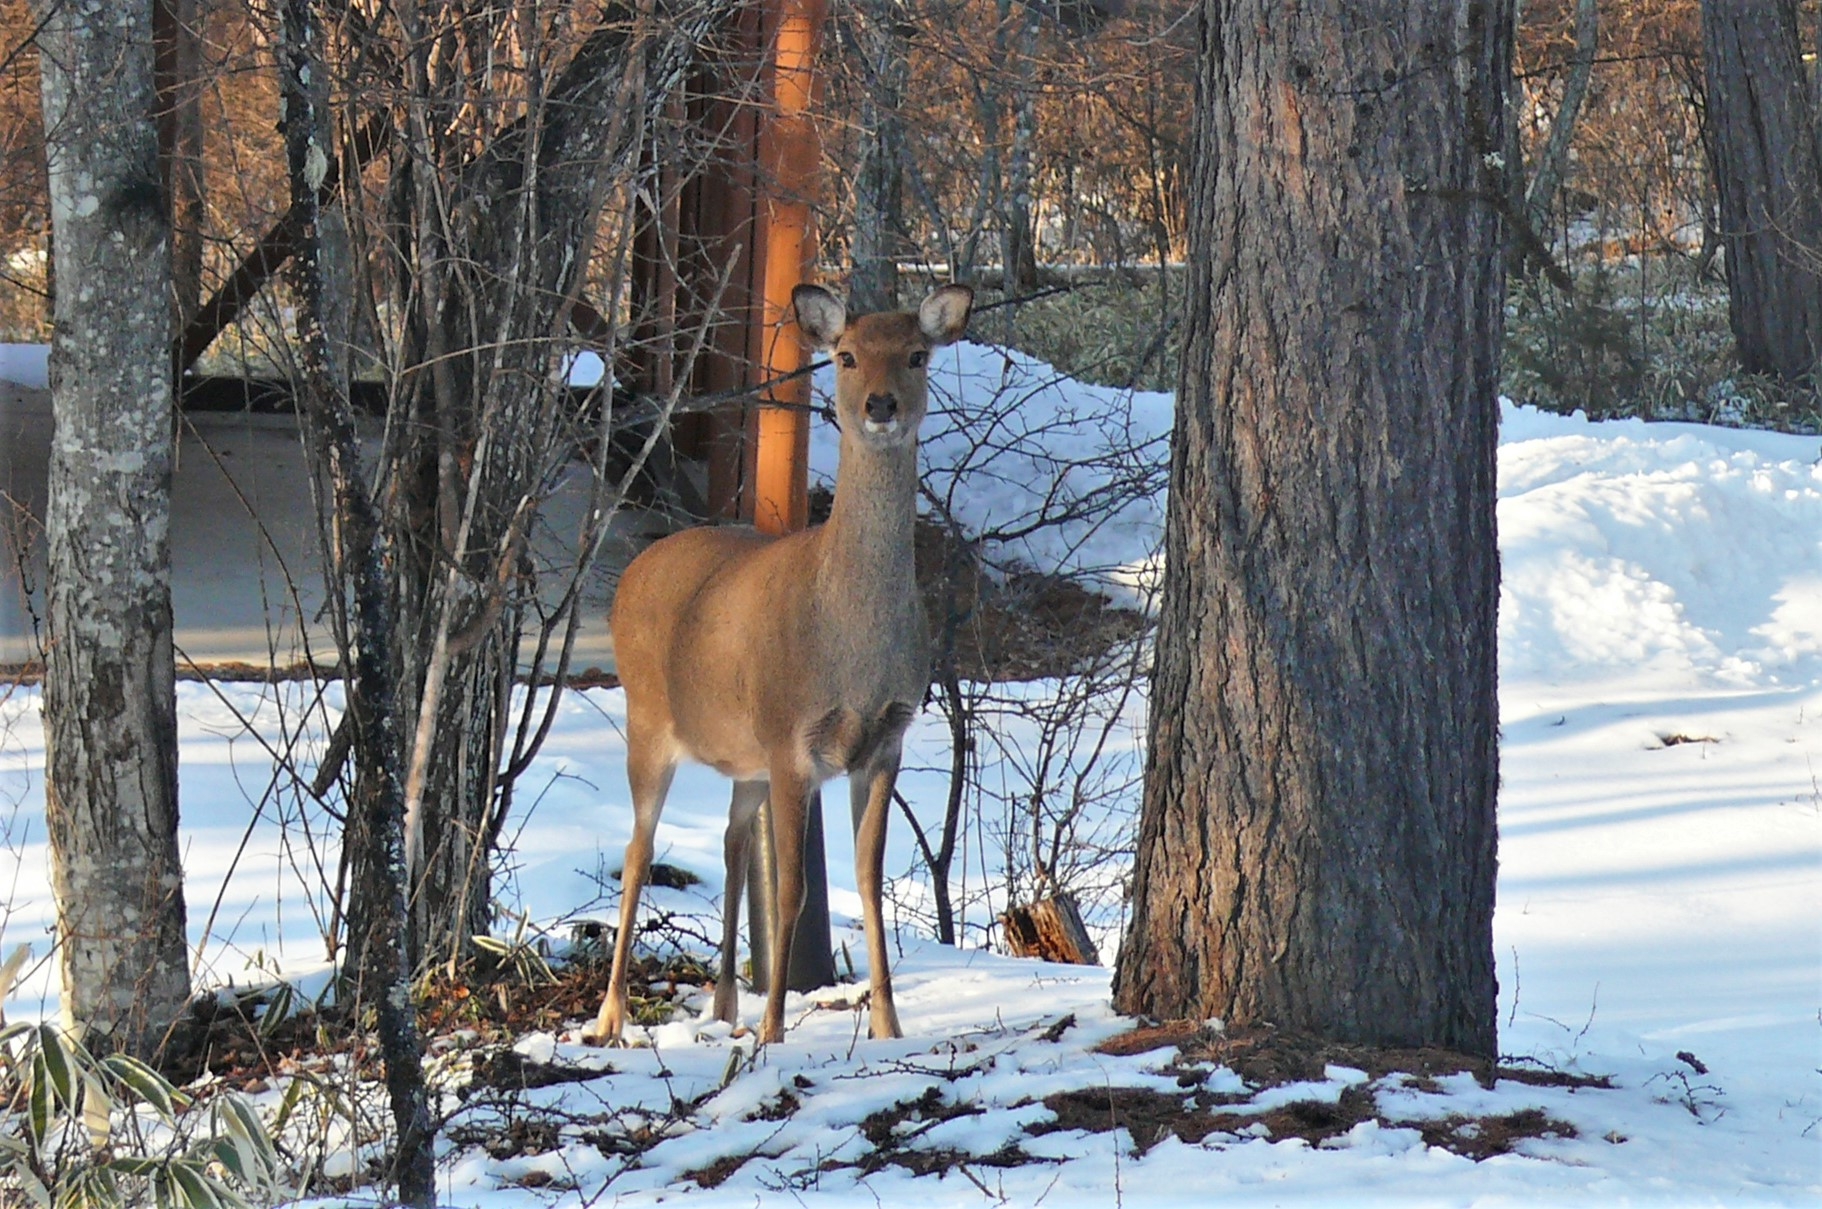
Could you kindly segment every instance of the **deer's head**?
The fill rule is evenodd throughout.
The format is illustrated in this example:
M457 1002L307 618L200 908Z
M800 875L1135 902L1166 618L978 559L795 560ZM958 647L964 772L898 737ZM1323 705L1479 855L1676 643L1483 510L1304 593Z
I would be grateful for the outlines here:
M844 433L852 433L869 446L881 448L914 443L928 406L927 362L932 349L958 341L966 327L974 293L968 286L946 285L932 292L915 312L883 312L849 318L844 304L821 286L799 285L792 293L797 324L816 348L832 353L836 374L835 398L838 421Z

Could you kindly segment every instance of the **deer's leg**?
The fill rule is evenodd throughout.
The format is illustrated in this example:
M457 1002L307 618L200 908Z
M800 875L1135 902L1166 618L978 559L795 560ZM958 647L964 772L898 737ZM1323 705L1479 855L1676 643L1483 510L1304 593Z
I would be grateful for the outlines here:
M756 834L755 821L767 797L769 787L765 781L738 781L734 783L728 827L724 838L725 876L723 931L720 952L720 968L714 996L714 1016L730 1024L737 1024L738 1010L737 954L740 914L751 847Z
M652 861L655 832L677 763L672 755L633 726L629 718L627 771L634 809L634 828L625 853L622 877L622 903L609 986L598 1016L594 1037L603 1042L617 1042L621 1039L627 1008L626 976L639 898Z
M894 1004L882 910L884 842L900 756L896 749L880 755L871 769L854 771L850 776L851 806L856 823L855 852L857 889L861 897L870 976L870 1035L874 1038L896 1038L902 1035Z
M811 805L814 787L808 779L787 760L773 763L769 791L771 825L776 869L775 908L769 962L766 1005L759 1036L761 1045L783 1040L783 1002L787 987L794 929L804 901L803 844L806 811Z

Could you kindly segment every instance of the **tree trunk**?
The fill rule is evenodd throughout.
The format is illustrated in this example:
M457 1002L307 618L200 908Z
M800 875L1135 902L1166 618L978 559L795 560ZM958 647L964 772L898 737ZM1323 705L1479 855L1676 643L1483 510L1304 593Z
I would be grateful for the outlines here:
M1771 0L1749 4L1707 0L1702 6L1710 140L1730 298L1730 317L1743 370L1774 375L1794 384L1815 371L1822 354L1822 127L1806 84L1797 0Z
M42 93L58 286L50 373L55 423L48 501L48 653L45 691L47 825L58 906L63 1013L132 1051L148 1054L189 995L182 874L177 839L177 758L168 534L173 443L173 401L168 355L169 223L158 178L150 4L51 3L40 35Z
M906 244L903 204L903 177L906 152L904 123L900 111L910 71L901 25L908 19L902 0L861 0L856 5L855 44L863 86L860 120L863 156L855 184L855 215L851 246L850 308L859 312L898 310L899 275L897 261Z
M341 611L338 636L345 661L353 654L347 701L353 719L357 785L344 842L354 851L355 895L369 905L358 925L357 967L343 973L356 987L356 1001L374 1007L395 1129L393 1172L401 1203L427 1207L434 1202L434 1129L430 1119L409 957L403 785L400 771L397 675L388 648L396 628L378 512L361 472L355 425L344 381L335 370L323 319L328 308L320 253L318 192L327 171L331 141L326 110L328 88L313 0L286 0L282 16L282 76L288 177L299 234L291 265L297 298L297 346L303 377L303 432L313 468L332 492L337 547L324 562L342 569L342 583L332 586Z
M194 316L201 305L204 223L204 131L201 98L201 47L196 0L154 0L155 75L161 176L171 208L172 246L171 296L180 331Z
M1550 133L1540 154L1529 187L1523 212L1533 232L1548 246L1551 214L1568 160L1568 152L1581 107L1586 96L1598 47L1598 6L1595 0L1577 0L1574 25L1576 48L1559 106L1552 118Z
M1012 299L1036 288L1038 281L1032 205L1033 177L1032 149L1036 134L1036 86L1037 40L1039 16L1036 5L1021 5L1018 11L1001 17L1015 22L1009 59L1004 65L1015 82L1012 141L1009 154L1002 215L1002 295Z
M1269 0L1203 2L1186 341L1172 455L1166 555L1132 922L1118 965L1114 1000L1121 1011L1274 1025L1356 1043L1445 1045L1482 1055L1495 1051L1496 990L1492 947L1497 769L1495 467L1503 290L1498 166L1512 27L1505 5L1328 1L1287 10Z
M488 131L451 130L438 114L485 85L458 57L410 55L403 126L394 136L390 246L399 259L393 306L408 330L393 391L398 420L395 505L386 516L396 620L388 645L397 676L414 965L460 958L490 923L492 854L516 772L502 765L526 609L533 596L523 554L547 475L567 458L575 424L559 372L571 303L583 288L605 195L638 172L647 58L664 50L634 6L613 5L562 67L539 77L543 90L524 99L525 114ZM454 35L433 6L406 7L405 42L420 47ZM357 860L349 911L351 946L360 944L368 920L389 907L367 896Z

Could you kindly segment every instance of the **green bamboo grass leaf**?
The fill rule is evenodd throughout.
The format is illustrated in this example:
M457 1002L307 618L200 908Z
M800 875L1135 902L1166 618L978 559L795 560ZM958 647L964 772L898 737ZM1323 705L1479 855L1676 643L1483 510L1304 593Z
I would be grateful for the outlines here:
M175 1089L163 1076L138 1059L126 1054L111 1055L104 1062L105 1068L127 1088L133 1095L153 1109L166 1124L173 1123L176 1110Z
M262 1184L270 1183L278 1166L278 1159L269 1135L252 1106L240 1096L231 1093L218 1100L220 1116L235 1147L244 1159L243 1165L247 1173L243 1178Z
M241 1181L249 1181L250 1176L241 1151L234 1141L228 1138L218 1138L209 1146L209 1151L230 1175Z
M106 1164L109 1169L119 1174L139 1178L152 1178L165 1167L164 1159L142 1155L123 1155L109 1159Z
M281 1135L308 1086L306 1080L299 1078L293 1078L282 1095L281 1101L270 1128L270 1135Z
M72 1106L75 1099L75 1085L71 1059L59 1030L51 1023L40 1024L38 1031L39 1052L44 1060L44 1067L59 1103Z
M15 1134L0 1134L0 1177L11 1180L14 1189L23 1191L31 1204L41 1209L51 1209L52 1199L50 1192L34 1172L31 1161L32 1147L22 1138Z
M52 1093L45 1058L41 1049L33 1053L31 1082L28 1105L28 1122L35 1148L41 1149L49 1126Z
M279 983L259 1022L259 1031L262 1037L270 1038L276 1031L292 1014L295 995L292 987L285 983Z
M180 1160L171 1164L168 1170L175 1190L180 1196L178 1203L188 1209L226 1209L211 1182L206 1178L192 1161Z
M91 1064L84 1064L80 1070L80 1079L83 1121L88 1131L91 1146L98 1152L108 1146L112 1131L112 1115L115 1104L97 1069Z

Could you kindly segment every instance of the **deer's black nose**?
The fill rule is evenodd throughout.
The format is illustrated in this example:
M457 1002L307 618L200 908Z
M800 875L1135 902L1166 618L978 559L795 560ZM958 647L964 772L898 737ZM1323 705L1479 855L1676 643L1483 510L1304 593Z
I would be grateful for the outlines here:
M899 404L895 395L888 393L877 393L868 395L865 404L867 419L876 423L885 423L895 418Z

